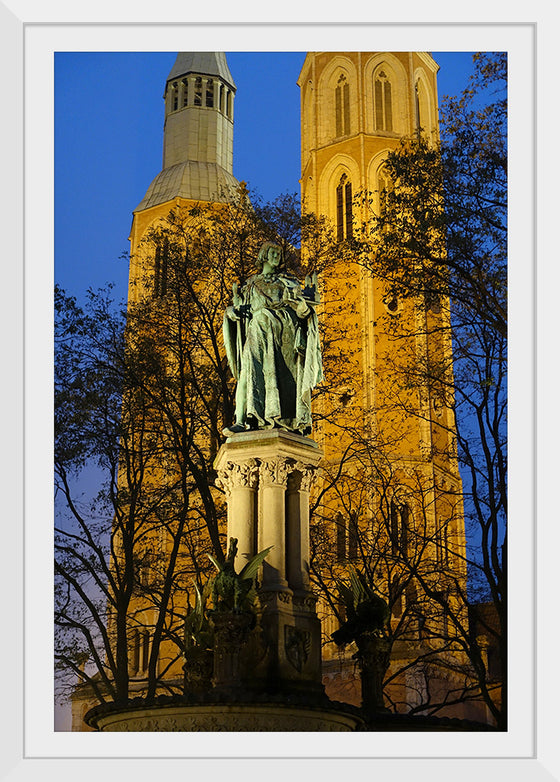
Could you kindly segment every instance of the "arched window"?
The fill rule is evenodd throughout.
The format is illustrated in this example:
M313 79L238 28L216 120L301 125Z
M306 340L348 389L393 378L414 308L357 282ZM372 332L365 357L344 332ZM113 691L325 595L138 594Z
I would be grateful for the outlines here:
M141 632L142 648L142 670L145 671L147 670L149 661L150 641L150 635L148 630L144 630Z
M392 608L392 615L397 618L401 616L403 610L402 589L400 585L398 576L393 576L390 583L390 601Z
M186 107L188 104L188 83L187 79L183 79L183 107Z
M140 663L140 635L138 630L134 629L132 633L131 640L131 674L135 674L138 672Z
M436 558L438 565L442 568L448 568L449 564L448 526L445 520L441 519L435 523L437 524L436 531Z
M356 513L351 513L349 517L348 530L348 559L355 559L358 555L358 544L359 540L358 531L358 521Z
M212 79L208 79L206 85L206 99L205 103L206 107L214 107L214 83Z
M421 80L418 80L415 85L415 109L417 134L429 132L429 121L428 98L426 90Z
M195 80L194 97L194 106L202 106L202 78L197 76Z
M408 537L410 514L409 508L405 503L401 504L392 499L390 509L390 532L392 551L393 555L401 555L406 556L408 547Z
M341 74L335 88L335 128L337 137L350 134L350 110L349 85L344 74Z
M336 541L336 553L337 561L341 562L346 559L346 530L342 514L337 514L335 521Z
M179 95L178 88L178 84L174 83L172 87L172 111L176 111L178 108Z
M147 550L142 559L140 568L139 577L140 584L144 587L149 587L152 580L152 574L151 572L153 555L151 551Z
M378 178L379 216L384 216L387 210L390 194L393 188L393 183L384 165L379 169Z
M336 212L337 240L339 242L352 237L352 185L346 174L343 174L336 189Z
M168 263L169 249L167 239L164 239L156 245L154 261L154 285L153 292L154 298L165 297L167 290L167 283Z
M336 545L336 557L339 562L357 558L358 554L358 547L359 539L357 514L351 511L346 518L342 513L338 513L335 519Z
M219 109L222 113L224 110L224 86L225 85L221 84L219 90Z
M374 79L374 121L376 130L389 131L393 131L393 119L392 92L391 83L388 78L386 72L382 68L376 72Z

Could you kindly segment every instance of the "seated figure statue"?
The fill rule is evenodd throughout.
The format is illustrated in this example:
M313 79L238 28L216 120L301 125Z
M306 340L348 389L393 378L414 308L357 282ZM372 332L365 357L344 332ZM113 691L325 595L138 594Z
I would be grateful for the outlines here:
M223 432L228 435L252 429L266 429L277 428L306 435L311 431L311 391L323 378L317 316L315 308L319 302L316 273L312 278L307 277L303 289L296 278L280 270L282 263L282 248L271 242L265 242L259 251L258 260L262 267L261 272L249 278L243 286L233 285L233 305L226 308L223 331L227 358L237 384L235 403L235 423Z

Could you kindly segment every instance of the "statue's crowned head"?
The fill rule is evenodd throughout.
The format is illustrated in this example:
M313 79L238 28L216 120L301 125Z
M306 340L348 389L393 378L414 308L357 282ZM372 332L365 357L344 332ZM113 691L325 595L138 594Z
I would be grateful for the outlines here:
M277 265L282 267L283 261L283 251L281 246L271 241L267 241L262 244L257 257L257 264L261 269L265 263L271 259L271 250L273 254L277 254L279 260Z

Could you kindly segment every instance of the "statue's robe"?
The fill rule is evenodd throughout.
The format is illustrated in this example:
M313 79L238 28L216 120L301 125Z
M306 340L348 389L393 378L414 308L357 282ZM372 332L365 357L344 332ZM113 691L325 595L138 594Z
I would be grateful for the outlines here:
M311 427L311 391L321 380L323 376L317 317L313 307L307 303L298 280L283 274L259 275L250 278L240 290L241 305L227 308L224 319L224 339L227 356L233 375L237 379L236 402L236 424L256 423L259 429L278 427L307 434Z

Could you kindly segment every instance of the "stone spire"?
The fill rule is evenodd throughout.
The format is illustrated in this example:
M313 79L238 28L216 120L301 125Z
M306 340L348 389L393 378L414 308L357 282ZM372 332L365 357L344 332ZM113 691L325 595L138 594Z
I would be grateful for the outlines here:
M204 75L212 77L217 77L227 84L235 91L236 88L226 60L226 56L224 52L180 52L168 77L167 82L192 74Z
M233 176L233 107L236 88L223 52L180 52L166 81L164 97L165 113L162 172L154 179L137 210L145 209L179 197L199 201L231 201L235 196L240 185Z

